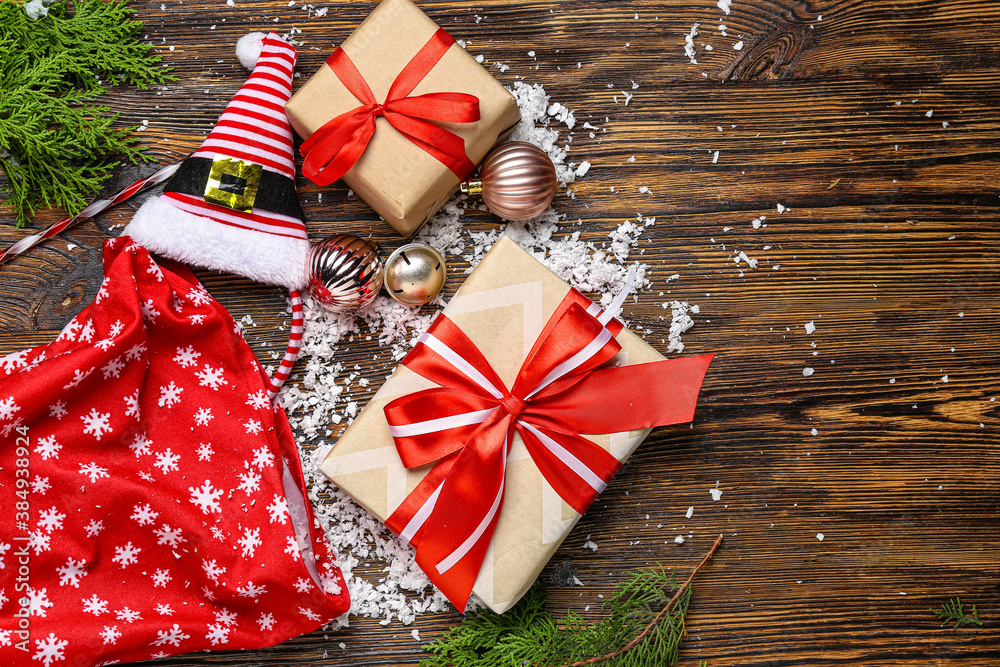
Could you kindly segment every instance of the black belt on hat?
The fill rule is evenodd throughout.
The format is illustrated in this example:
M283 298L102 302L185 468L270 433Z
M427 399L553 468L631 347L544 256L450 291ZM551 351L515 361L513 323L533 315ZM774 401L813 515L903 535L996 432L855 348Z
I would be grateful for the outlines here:
M164 192L175 192L196 196L219 207L248 212L255 208L304 220L304 215L292 179L284 175L263 169L261 165L223 156L213 159L198 157L190 157L184 160L178 170L164 188Z

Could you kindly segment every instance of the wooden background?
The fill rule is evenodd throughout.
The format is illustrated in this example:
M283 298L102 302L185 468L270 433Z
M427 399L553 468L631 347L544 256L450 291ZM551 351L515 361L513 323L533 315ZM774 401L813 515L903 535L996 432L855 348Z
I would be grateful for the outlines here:
M660 291L701 306L696 325L684 337L686 353L716 353L693 426L655 430L552 560L572 563L586 586L549 592L553 610L596 608L626 569L658 562L690 570L720 532L726 541L696 582L681 665L1000 665L1000 384L997 371L1000 325L1000 186L1000 8L985 0L807 1L736 0L728 17L711 0L470 2L426 0L423 9L479 55L511 66L498 80L541 82L552 97L601 129L595 138L576 128L570 159L591 161L593 169L556 206L594 242L637 213L658 218L641 243L655 285L625 312L657 344L668 332ZM158 90L116 90L106 99L129 123L150 122L141 139L162 162L176 161L197 146L246 75L233 56L236 39L254 29L301 30L299 72L308 77L374 6L370 2L319 2L330 14L318 18L285 1L134 0L133 7L179 80ZM137 202L89 222L0 269L0 354L49 341L70 317L92 299L101 280L100 243L129 220ZM408 627L355 617L347 630L304 636L269 650L179 657L156 665L380 665L417 663L423 654ZM339 185L324 192L300 178L300 191L314 240L335 231L370 233L388 249L402 243L365 205ZM199 271L210 290L237 318L250 314L257 323L250 340L258 354L282 347L282 292L231 277ZM979 608L983 628L943 629L928 609L956 596ZM359 363L376 388L387 370L371 362L377 345L361 341L341 351L342 364ZM423 642L462 620L454 611L417 619ZM0 211L0 240L5 246L22 236L9 212ZM684 56L684 35L698 22L697 65ZM756 271L730 261L735 249L761 261ZM469 214L468 231L491 229L487 213ZM450 256L454 270L446 291L456 290L464 263ZM588 534L600 547L596 553L581 547ZM749 221L763 214L768 225L755 231ZM37 217L39 227L58 218L54 212ZM117 183L130 183L136 172L129 167ZM714 503L708 491L718 485L724 496ZM686 543L672 543L682 525Z

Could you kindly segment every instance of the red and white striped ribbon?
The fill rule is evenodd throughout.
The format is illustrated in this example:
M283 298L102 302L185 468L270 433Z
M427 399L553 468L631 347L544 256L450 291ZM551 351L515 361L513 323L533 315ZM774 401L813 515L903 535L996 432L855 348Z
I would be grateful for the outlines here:
M301 295L298 290L290 290L289 294L292 310L292 326L286 352L281 364L271 380L271 388L269 392L269 398L273 399L289 376L297 359L300 354L304 330L304 312Z
M142 191L165 181L171 177L180 166L180 162L163 168L147 178L138 180L111 198L97 200L75 215L61 219L43 231L26 237L15 243L0 256L0 266L10 259L23 253L41 242L61 233L81 221L94 216L112 206L128 199Z

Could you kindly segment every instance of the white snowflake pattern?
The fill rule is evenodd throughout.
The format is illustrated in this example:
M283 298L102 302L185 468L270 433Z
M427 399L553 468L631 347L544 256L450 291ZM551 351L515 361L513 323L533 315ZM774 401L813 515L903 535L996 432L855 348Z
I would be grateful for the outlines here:
M15 431L20 428L23 422L23 418L20 417L15 420L7 424L1 429L3 437L9 437L11 433Z
M137 471L136 476L145 481L150 482L155 481L155 477L151 474L145 471Z
M262 426L260 422L256 420L251 419L243 423L247 434L252 434L256 435L262 432Z
M126 404L125 416L133 417L137 420L140 420L139 396L140 390L136 389L132 395L123 397Z
M192 495L190 501L198 506L204 514L221 513L221 508L218 501L223 492L221 489L213 489L210 480L206 480L203 486L199 488L188 487Z
M179 528L172 528L167 524L163 524L161 528L153 531L157 538L157 544L160 545L168 544L172 548L179 546L180 543L188 541L182 535L182 530Z
M27 593L28 600L29 616L33 616L46 617L46 610L55 606L48 598L46 588L36 590L29 587Z
M248 394L247 400L245 404L252 407L255 410L267 409L270 405L270 402L264 390L260 390L256 392Z
M171 471L178 471L177 460L178 462L181 455L173 454L170 448L167 448L164 452L156 454L156 461L153 465L160 468L162 473L166 474Z
M246 586L243 588L239 588L237 592L242 597L256 598L266 593L266 586L262 585L258 586L254 585L252 581L248 581Z
M92 367L87 371L83 371L79 369L74 370L74 378L62 388L66 390L76 387L91 374L93 373L96 367Z
M55 634L50 632L48 636L43 640L35 639L36 653L32 656L34 660L41 660L44 667L49 667L54 661L61 661L65 659L64 650L68 643L68 640L60 640Z
M228 643L229 628L220 624L212 624L208 626L208 632L206 636L213 646L222 643Z
M182 314L185 302L183 298L178 294L176 292L172 292L172 308L176 314Z
M112 432L113 428L110 425L110 413L99 413L96 408L92 408L88 415L81 416L81 419L84 423L84 434L92 434L99 442L104 434Z
M226 541L227 536L225 532L221 530L218 526L212 525L211 530L214 538L220 541Z
M262 543L259 536L259 528L245 528L243 537L239 541L239 543L242 548L242 556L245 558L254 558L256 547L261 546Z
M46 354L44 350L39 352L31 362L24 370L29 371L39 366L42 362L46 360Z
M299 607L298 611L304 615L312 621L318 621L323 620L321 616L311 609L303 607Z
M109 362L101 369L105 380L110 379L111 377L118 378L120 375L120 371L127 365L122 360L121 356L119 356Z
M134 547L130 540L126 545L119 547L115 547L115 555L111 560L120 564L123 570L128 565L138 563L137 555L141 552L140 548Z
M137 459L144 455L147 455L151 453L150 446L154 443L150 440L149 440L146 433L139 433L134 436L133 441L129 446L129 447Z
M117 320L109 329L108 338L117 338L125 330L125 326L121 320Z
M197 425L204 426L208 424L214 417L210 408L199 408L194 417Z
M275 493L272 503L267 508L270 514L270 523L279 522L284 525L286 523L288 516L288 508L286 499Z
M175 647L179 647L181 641L189 639L190 635L184 633L181 629L178 624L174 624L169 630L157 631L158 638L151 644L155 646L161 646L165 644L170 644Z
M147 269L147 274L151 274L155 277L157 282L162 282L164 278L161 268L154 262L150 259L150 263Z
M172 578L168 570L164 569L157 569L152 578L154 587L166 587L166 584L173 579Z
M215 612L215 618L217 623L229 626L237 625L237 614L226 609L223 608Z
M79 340L82 342L91 342L95 333L95 328L92 320L88 319L83 326L83 327L79 336Z
M83 612L87 613L91 613L97 616L106 613L110 613L108 609L107 610L108 601L102 600L95 594L91 596L91 598L82 600L84 605Z
M95 303L100 304L103 300L103 299L108 297L109 295L107 288L110 283L110 277L105 277L95 297Z
M5 569L4 554L12 548L12 545L8 543L0 543L0 569ZM0 590L0 594L4 591Z
M20 410L20 406L16 404L14 396L10 396L9 398L0 400L0 420L10 420Z
M175 612L169 604L158 604L155 608L156 612L160 615L170 616L174 614Z
M58 400L49 406L49 416L60 420L67 414L66 403L60 400Z
M128 623L132 623L137 620L141 620L141 612L133 610L126 606L121 609L114 612L117 620L121 620Z
M56 341L68 340L72 341L76 340L77 335L81 328L80 324L75 318L69 322L67 324L56 339Z
M293 560L298 561L301 554L301 550L294 535L288 535L286 547L283 552L293 557Z
M191 289L186 296L195 306L200 306L209 304L212 300L212 297L202 285L199 285Z
M138 522L140 526L152 525L157 517L159 512L154 511L149 504L142 505L136 504L133 509L134 511L130 518Z
M85 568L86 563L84 559L77 561L70 557L67 561L66 565L55 569L60 576L59 586L71 585L78 588L80 579L88 574Z
M226 568L218 565L214 559L210 561L203 560L203 569L206 575L213 583L218 584L218 578L226 572Z
M7 375L9 375L19 369L27 366L27 356L30 351L30 348L8 354L0 358L0 365L2 365Z
M228 385L228 381L223 378L223 368L213 369L210 365L206 364L202 371L194 373L199 380L199 386L207 386L212 388L213 390L218 391L219 387L223 385Z
M107 351L115 346L115 341L111 338L105 338L98 341L93 345L103 351Z
M129 349L125 354L126 361L136 361L142 358L142 355L146 353L147 349L145 343L140 342Z
M161 313L156 309L152 299L148 299L140 305L142 319L151 324L155 324L157 318Z
M31 488L34 493L44 495L51 487L48 477L35 476L31 482Z
M266 446L263 446L253 451L254 456L251 462L251 465L261 469L268 467L272 467L274 464L274 456Z
M96 483L99 478L109 477L107 468L97 466L95 462L91 462L87 464L79 464L80 468L79 473L88 477L92 483Z
M207 600L212 601L216 599L215 593L207 586L203 586L201 590L202 594Z
M161 394L158 403L159 407L166 407L171 408L180 402L180 395L183 391L183 387L178 387L172 380L169 385L160 387Z
M46 530L49 534L54 530L63 528L63 521L67 515L58 511L57 507L54 506L39 513L39 517L37 523L38 527Z
M307 579L299 577L294 585L297 592L304 593L312 589L314 586L313 582Z
M245 492L248 496L259 489L259 483L262 477L251 470L239 475L240 483L237 488Z
M202 443L196 451L197 452L199 461L211 461L211 458L215 451L212 448L211 443Z
M202 314L195 314L187 317L193 325L199 325L204 323L206 315Z
M40 529L29 533L28 547L34 549L35 555L39 555L44 552L50 550L50 537Z
M104 644L116 644L117 639L121 637L122 633L117 628L117 626L104 626L103 630L99 634L102 638Z
M34 452L39 455L44 460L51 458L59 459L59 453L62 447L57 441L55 435L51 435L37 440Z
M270 613L262 613L257 622L262 632L263 631L267 631L274 627L275 623L275 617Z
M0 646L12 646L12 630L0 630ZM6 602L6 596L0 590L0 607L2 607L3 603Z
M201 353L196 351L194 347L190 345L184 348L178 347L176 353L173 359L176 362L182 367L186 368L196 366Z
M85 527L86 532L89 537L93 537L99 534L104 528L103 521L97 520L92 519Z

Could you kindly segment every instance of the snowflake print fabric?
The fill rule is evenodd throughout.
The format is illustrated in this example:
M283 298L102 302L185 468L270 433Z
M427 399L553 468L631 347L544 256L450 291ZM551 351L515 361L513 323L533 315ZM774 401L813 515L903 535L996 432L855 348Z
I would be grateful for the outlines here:
M312 514L292 433L283 410L273 409L266 395L269 380L224 308L213 300L186 267L168 260L159 261L126 236L105 243L105 280L95 302L76 316L53 343L13 354L0 361L0 452L28 451L30 476L18 485L13 464L0 467L0 499L4 508L17 506L16 490L29 500L28 522L6 521L0 529L0 568L14 573L19 553L28 550L31 570L28 590L16 590L13 575L0 581L0 665L86 666L146 660L194 651L263 648L313 630L348 611L350 600L334 556ZM30 615L30 637L19 639L16 612L25 597Z

